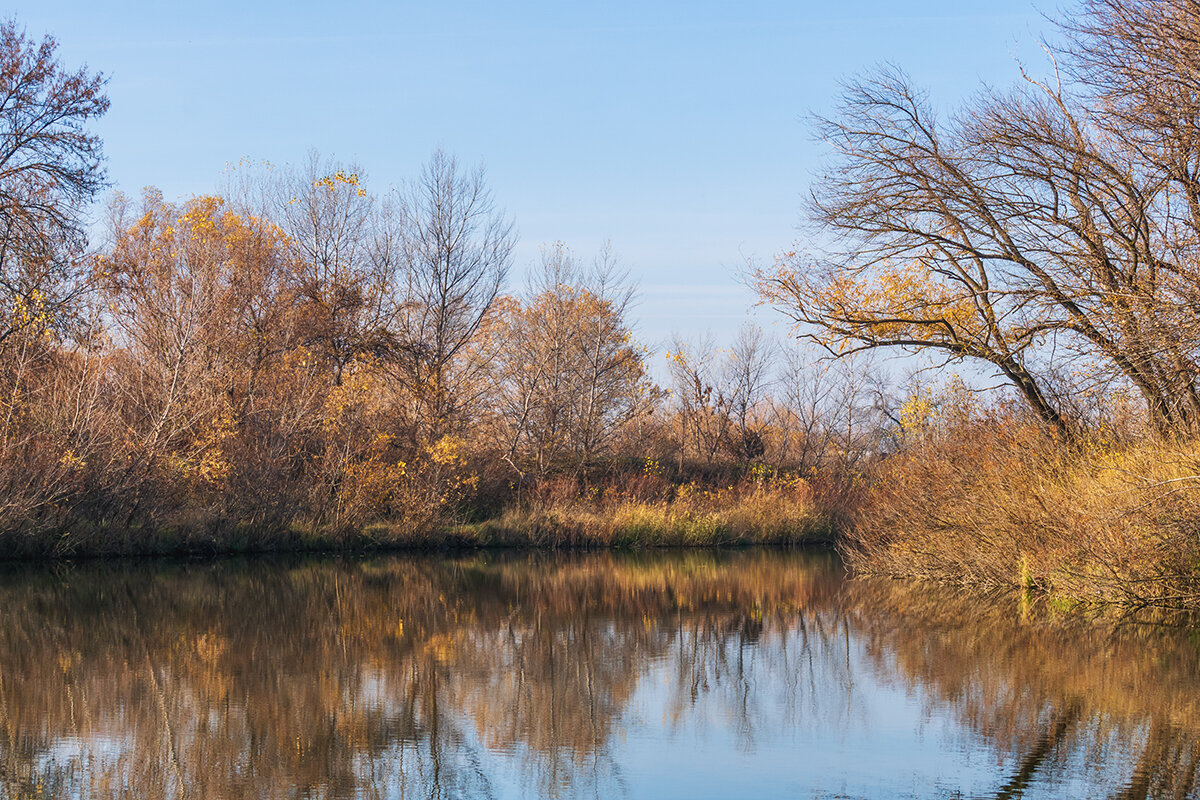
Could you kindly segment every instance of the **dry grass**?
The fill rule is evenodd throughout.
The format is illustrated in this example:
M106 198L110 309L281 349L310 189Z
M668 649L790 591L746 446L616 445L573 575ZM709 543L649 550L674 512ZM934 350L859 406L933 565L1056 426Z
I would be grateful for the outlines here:
M870 477L863 499L843 544L849 564L859 572L934 579L965 584L1020 586L1083 602L1186 607L1200 606L1200 454L1192 446L1144 442L1116 445L1098 438L1066 449L1031 426L1013 420L993 419L927 436L898 455L881 462Z
M305 520L259 523L231 520L222 516L180 512L160 526L99 524L72 526L63 530L0 531L0 553L9 558L54 558L86 556L215 554L219 553L499 547L578 548L614 548L679 547L832 542L832 518L816 500L810 484L790 474L760 467L741 479L721 486L670 482L660 475L635 474L616 480L613 485L581 491L578 483L549 481L521 506L512 505L480 522L450 523L450 513L396 516L364 525L333 526Z
M832 538L829 516L820 510L807 483L793 479L783 480L750 480L720 488L702 489L695 485L669 486L661 497L632 496L628 493L615 492L592 497L559 497L509 509L493 519L433 535L437 539L482 546L611 547L618 548L712 546L752 544L791 544L829 542Z

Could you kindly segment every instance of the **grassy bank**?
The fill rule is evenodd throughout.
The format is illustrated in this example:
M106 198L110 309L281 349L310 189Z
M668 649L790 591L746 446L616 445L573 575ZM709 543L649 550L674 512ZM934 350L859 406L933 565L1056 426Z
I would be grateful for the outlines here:
M473 505L417 505L353 524L329 525L296 516L275 524L187 512L156 526L104 524L0 533L0 552L13 557L58 557L505 547L619 549L756 545L836 544L854 572L954 584L1025 590L1048 595L1057 602L1200 608L1200 448L1142 438L1089 437L1066 447L1023 419L991 413L946 420L907 431L896 454L864 463L854 475L835 479L819 474L810 481L764 466L670 472L649 461L596 479L545 479L492 501Z
M1189 607L1200 607L1200 453L1191 445L1138 442L1115 443L1098 436L1065 448L1035 428L1002 418L926 435L876 466L864 481L864 493L842 545L849 565L858 572L972 585L1017 587L1046 593L1070 602Z
M413 515L377 521L360 526L332 526L293 521L283 524L256 523L192 514L157 527L104 524L74 526L65 531L11 531L0 534L0 552L11 558L51 558L141 555L205 555L252 552L409 550L496 547L630 549L660 547L832 544L834 536L833 515L821 506L807 481L762 471L717 486L633 475L602 488L564 491L561 486L537 493L521 504L511 503L472 521L455 520L455 513Z
M464 546L498 546L554 548L630 548L728 546L732 545L830 543L834 540L832 518L807 482L790 475L760 469L724 483L673 482L658 475L639 474L581 491L572 483L548 483L524 503L511 505L480 521L444 526L425 534L397 523L368 526L364 534L379 542L420 546L431 541Z
M505 545L551 547L613 547L620 548L720 546L759 544L777 545L833 542L833 530L829 515L817 510L808 493L754 488L725 497L650 501L626 500L604 504L574 503L546 507L513 509L484 522L459 528L457 534L479 545Z

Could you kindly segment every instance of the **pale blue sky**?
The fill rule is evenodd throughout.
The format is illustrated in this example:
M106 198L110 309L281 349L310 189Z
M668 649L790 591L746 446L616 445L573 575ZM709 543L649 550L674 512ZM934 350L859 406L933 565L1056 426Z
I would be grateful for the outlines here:
M561 240L586 257L607 237L643 290L637 313L639 339L659 345L674 331L727 338L745 318L753 298L736 276L746 258L768 259L794 241L804 192L823 155L802 121L806 112L828 110L837 96L837 81L886 60L903 67L949 109L984 81L1007 86L1016 76L1015 58L1041 62L1037 40L1048 28L1038 9L1055 11L1049 3L1026 0L801 1L556 3L552 2L303 2L109 3L56 0L20 0L7 9L32 35L55 34L65 63L107 72L112 109L98 127L105 140L111 179L127 193L153 183L170 198L215 190L226 164L244 158L298 162L310 148L364 166L371 189L382 190L415 174L434 148L443 147L467 162L485 162L497 201L515 220L521 236L516 279L546 241Z

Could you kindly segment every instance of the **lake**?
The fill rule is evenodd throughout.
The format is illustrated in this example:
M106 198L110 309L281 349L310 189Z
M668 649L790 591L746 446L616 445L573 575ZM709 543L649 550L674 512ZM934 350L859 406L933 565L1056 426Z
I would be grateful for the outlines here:
M1170 617L1086 614L1011 595L991 596L899 582L847 578L829 553L751 550L577 554L476 553L446 557L414 556L13 565L0 569L0 798L894 798L1183 798L1200 796L1200 629Z

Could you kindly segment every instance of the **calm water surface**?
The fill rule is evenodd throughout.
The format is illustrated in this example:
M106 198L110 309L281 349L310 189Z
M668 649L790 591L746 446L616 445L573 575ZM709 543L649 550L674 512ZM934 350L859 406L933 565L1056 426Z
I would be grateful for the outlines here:
M889 798L893 797L1200 798L1200 630L1165 619L1090 619L1020 602L890 582L847 580L828 555L754 551L621 555L489 555L186 564L94 564L52 568L12 567L0 572L0 798Z

